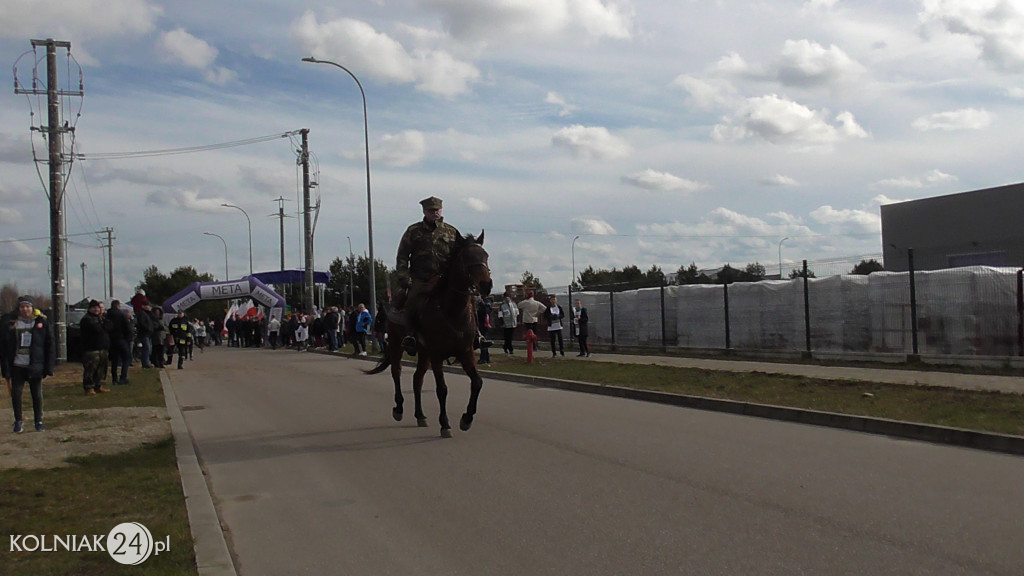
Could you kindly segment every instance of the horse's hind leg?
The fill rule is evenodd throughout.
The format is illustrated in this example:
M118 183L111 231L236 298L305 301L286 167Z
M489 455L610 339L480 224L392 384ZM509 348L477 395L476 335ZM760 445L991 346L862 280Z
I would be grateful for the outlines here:
M482 388L483 381L473 362L463 364L467 374L470 378L471 388L470 398L467 406L467 410L462 416L460 420L460 430L464 431L468 431L472 425L474 417L477 411L477 401Z
M395 389L395 405L393 409L393 418L397 421L402 421L404 410L403 406L404 400L401 389L401 363L399 359L398 363L392 363L391 370L393 380Z
M444 376L443 363L439 360L432 362L432 367L435 380L436 394L438 399L440 412L439 413L439 421L441 428L440 433L442 438L452 438L451 429L446 409L446 403L448 391Z
M422 408L422 390L425 374L428 364L426 354L421 353L413 377L414 402L415 406L415 418L419 427L427 427L427 420Z

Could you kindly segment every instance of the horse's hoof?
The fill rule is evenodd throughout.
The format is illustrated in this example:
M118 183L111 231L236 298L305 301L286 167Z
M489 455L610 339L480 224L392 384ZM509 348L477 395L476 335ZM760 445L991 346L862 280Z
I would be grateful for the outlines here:
M393 410L393 417L395 421L401 421L403 417L403 412L401 409L395 408Z
M444 438L452 438L452 434L451 430L446 428L441 430L441 437Z
M419 418L418 417L417 422L418 427L427 427L427 420L424 418Z
M463 431L467 431L471 428L473 421L472 417L468 415L464 414L460 420L460 429Z

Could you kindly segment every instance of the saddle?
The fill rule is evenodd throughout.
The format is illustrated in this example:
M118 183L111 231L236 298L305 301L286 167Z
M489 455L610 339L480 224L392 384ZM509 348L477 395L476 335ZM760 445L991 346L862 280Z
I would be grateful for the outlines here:
M390 309L388 311L388 320L397 325L406 326L405 306L407 302L408 294L408 288L397 291L392 297ZM420 295L420 304L436 292L441 278L441 275L434 275L425 283Z

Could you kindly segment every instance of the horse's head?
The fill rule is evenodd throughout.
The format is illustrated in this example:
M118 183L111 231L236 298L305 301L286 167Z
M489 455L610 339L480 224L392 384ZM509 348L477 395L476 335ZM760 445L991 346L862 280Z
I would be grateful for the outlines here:
M484 296L489 295L493 287L488 264L488 252L483 248L484 236L483 229L479 237L457 234L456 243L450 261L449 276L459 284L479 293Z

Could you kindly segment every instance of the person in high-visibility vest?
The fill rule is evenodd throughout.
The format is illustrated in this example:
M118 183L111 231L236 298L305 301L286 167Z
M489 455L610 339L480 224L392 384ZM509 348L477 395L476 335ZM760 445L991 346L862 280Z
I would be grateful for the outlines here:
M169 322L168 329L176 347L178 356L177 369L183 369L183 363L185 358L188 353L189 331L189 323L183 310L179 310L176 317Z

